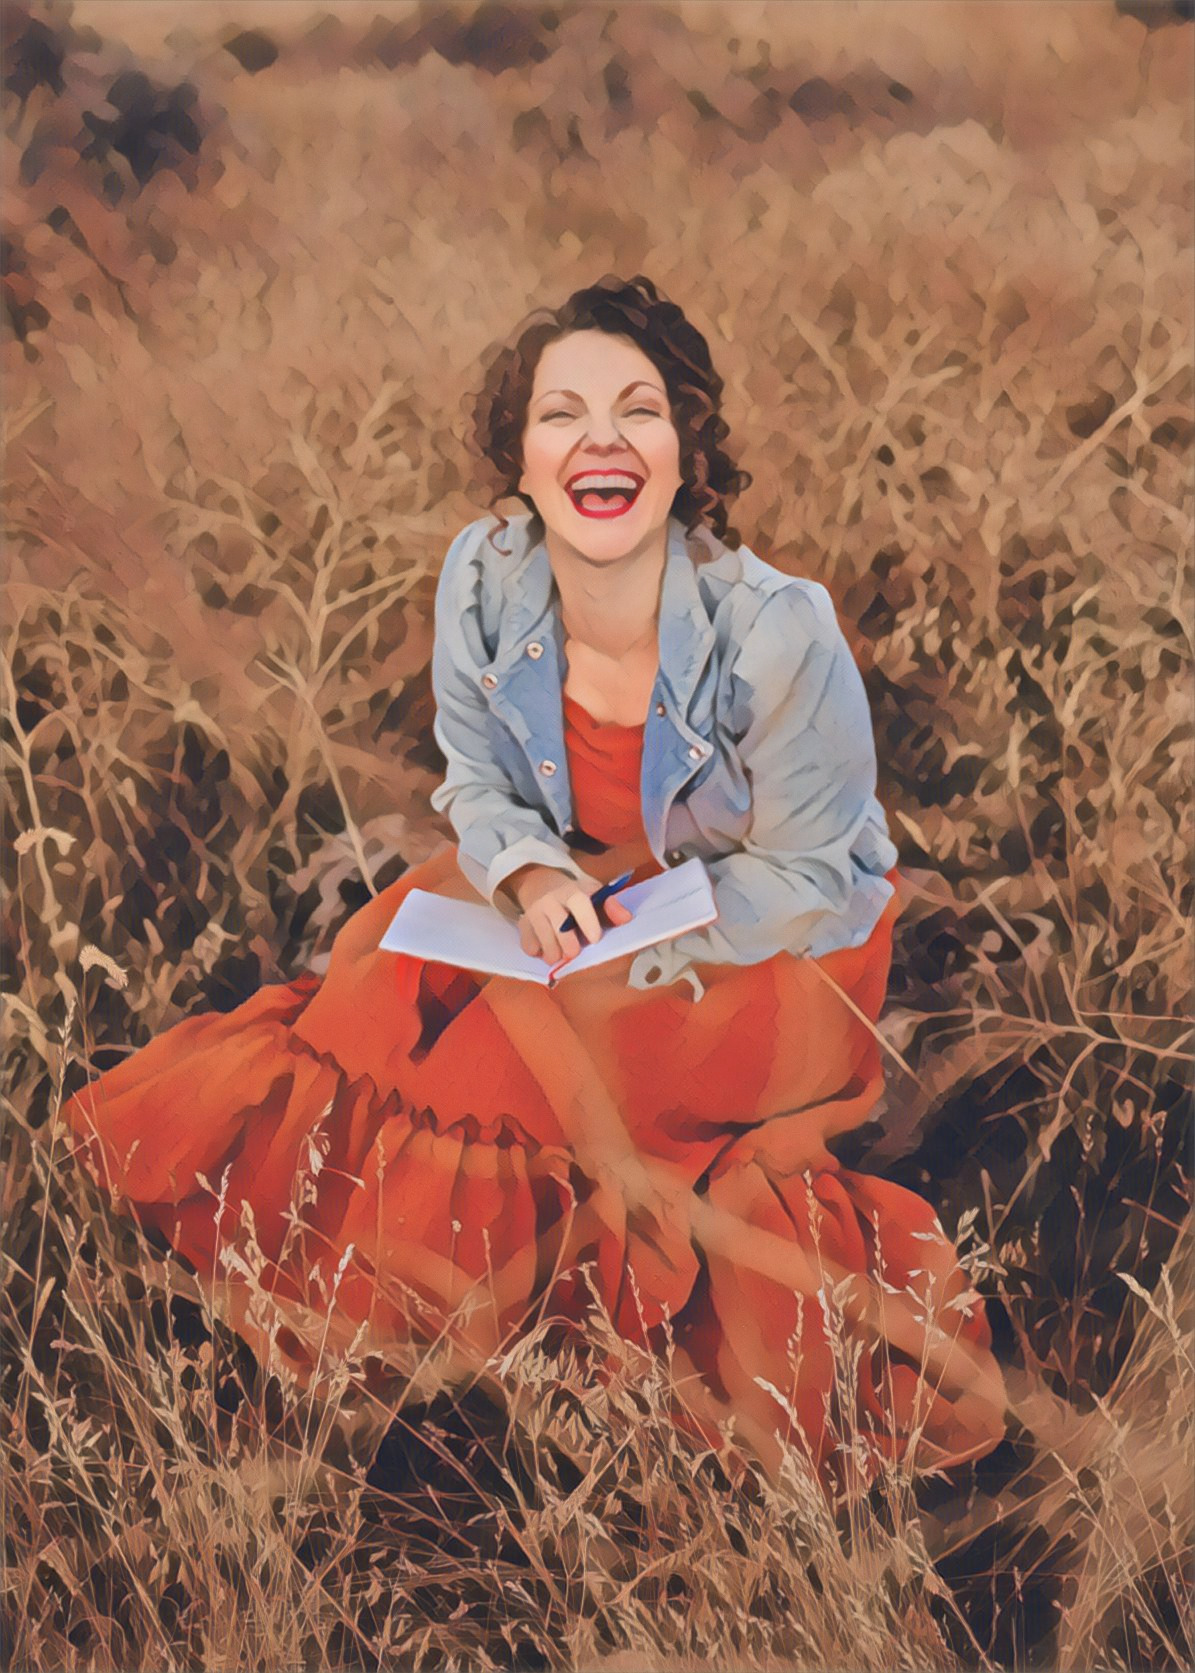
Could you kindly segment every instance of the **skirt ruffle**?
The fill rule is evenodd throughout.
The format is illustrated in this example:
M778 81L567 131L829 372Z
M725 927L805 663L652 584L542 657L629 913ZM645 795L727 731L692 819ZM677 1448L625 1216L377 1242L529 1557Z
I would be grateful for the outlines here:
M886 988L894 905L864 945L808 961L782 955L756 967L700 966L705 995L695 1003L686 987L647 993L626 986L627 960L564 979L554 989L471 974L376 950L402 897L412 887L469 895L448 845L357 913L337 936L327 974L264 988L231 1014L189 1017L76 1094L64 1111L95 1179L193 1264L216 1304L259 1353L280 1353L300 1383L321 1376L337 1356L432 1345L462 1371L478 1369L545 1317L580 1322L596 1296L625 1338L672 1354L685 1423L710 1437L725 1418L771 1466L785 1440L796 1440L825 1472L854 1444L864 1476L915 1446L918 1461L940 1467L983 1454L1003 1437L1003 1388L984 1315L930 1206L913 1192L839 1166L825 1141L867 1119L883 1086L874 1028Z

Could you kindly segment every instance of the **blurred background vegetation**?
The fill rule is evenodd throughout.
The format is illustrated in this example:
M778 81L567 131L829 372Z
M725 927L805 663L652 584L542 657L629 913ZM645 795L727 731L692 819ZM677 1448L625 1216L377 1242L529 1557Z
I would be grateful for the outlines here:
M6 1045L5 1426L9 1507L3 1617L20 1667L680 1666L1189 1665L1192 1527L1189 1226L1191 889L1192 29L1189 4L872 0L540 5L13 2L4 7L6 597L4 640ZM733 518L753 551L829 586L869 684L888 814L909 886L883 1028L913 1072L892 1068L886 1109L848 1154L929 1196L966 1247L1009 1371L1015 1426L999 1454L948 1482L922 1484L898 1527L817 1531L816 1515L745 1503L678 1463L664 1515L642 1424L637 1408L569 1432L563 1476L494 1464L493 1434L528 1440L511 1379L476 1415L464 1398L419 1410L423 1435L451 1435L438 1463L362 1453L343 1413L287 1436L295 1409L256 1373L173 1264L157 1261L69 1168L53 1118L62 1094L195 1009L232 1007L261 984L320 968L344 918L448 834L427 803L441 766L430 731L430 598L443 550L480 504L464 440L481 357L529 310L605 273L647 273L704 330L726 385L733 446L755 479ZM561 1368L537 1385L549 1407L571 1387ZM830 1618L825 1585L858 1613Z

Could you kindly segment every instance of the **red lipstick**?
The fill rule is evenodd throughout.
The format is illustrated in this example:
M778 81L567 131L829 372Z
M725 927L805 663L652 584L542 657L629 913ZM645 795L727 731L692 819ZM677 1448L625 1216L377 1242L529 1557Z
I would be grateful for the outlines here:
M591 469L574 473L565 484L565 488L578 514L605 521L622 515L634 504L645 480L636 472L622 469L609 470ZM576 484L585 484L584 490L579 492Z

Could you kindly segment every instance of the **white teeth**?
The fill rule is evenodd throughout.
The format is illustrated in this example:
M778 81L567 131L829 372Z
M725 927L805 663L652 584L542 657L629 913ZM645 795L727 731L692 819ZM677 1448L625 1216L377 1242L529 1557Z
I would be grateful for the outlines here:
M633 477L623 475L594 474L577 479L569 485L571 493L578 494L594 488L623 488L630 492L634 492L639 485Z

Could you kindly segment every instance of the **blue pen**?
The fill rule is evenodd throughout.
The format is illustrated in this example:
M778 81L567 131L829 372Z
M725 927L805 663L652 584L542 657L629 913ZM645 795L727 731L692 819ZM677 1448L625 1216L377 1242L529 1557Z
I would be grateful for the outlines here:
M628 884L634 874L633 868L600 888L590 897L591 903L596 909L607 899ZM560 926L557 933L563 933L567 931L579 931L579 927L571 912Z

